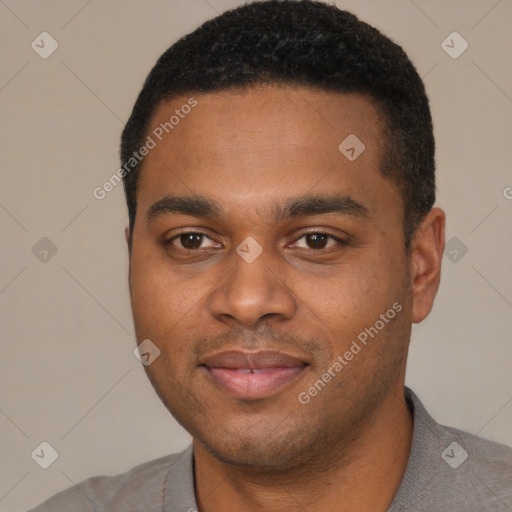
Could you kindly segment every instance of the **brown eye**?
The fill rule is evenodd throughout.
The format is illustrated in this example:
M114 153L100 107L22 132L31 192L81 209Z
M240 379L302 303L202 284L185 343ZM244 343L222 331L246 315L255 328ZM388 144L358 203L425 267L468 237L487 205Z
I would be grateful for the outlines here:
M309 248L318 249L322 249L326 246L329 236L324 234L317 233L314 233L306 235L306 243L311 247Z
M326 233L318 232L311 232L303 234L298 240L296 245L300 248L306 249L321 250L326 249L336 245L337 244L341 246L346 245L345 241L333 236ZM302 245L301 245L300 241L303 241Z
M182 246L186 249L196 249L200 247L202 241L203 235L196 233L188 233L180 235L179 239Z
M194 251L200 249L208 248L208 246L204 247L205 241L209 241L214 244L210 238L204 234L199 232L184 232L177 235L165 242L165 244L179 250ZM213 248L213 245L209 246Z

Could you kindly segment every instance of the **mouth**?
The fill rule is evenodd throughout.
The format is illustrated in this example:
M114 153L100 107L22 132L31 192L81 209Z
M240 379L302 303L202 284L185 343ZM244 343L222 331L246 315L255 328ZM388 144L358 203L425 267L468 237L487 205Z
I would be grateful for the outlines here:
M261 399L272 395L299 378L309 364L293 356L279 352L271 351L263 351L252 353L237 351L230 351L216 354L205 359L201 365L205 370L208 376L215 385L224 392L233 397L241 399Z

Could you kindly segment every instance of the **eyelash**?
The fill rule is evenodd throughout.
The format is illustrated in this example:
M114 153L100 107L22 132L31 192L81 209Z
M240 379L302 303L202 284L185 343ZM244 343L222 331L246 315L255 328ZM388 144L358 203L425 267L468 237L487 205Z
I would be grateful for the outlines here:
M330 234L323 231L309 231L304 233L303 233L297 238L295 242L297 242L302 239L309 235L315 235L315 234L328 236L326 237L335 241L342 247L347 246L349 242ZM184 235L199 235L208 239L211 240L209 236L199 231L184 231L163 242L165 246L172 245L172 242L177 239ZM200 251L202 249L188 249L179 247L175 249L177 249L180 251L187 252L191 253ZM328 251L332 250L332 246L331 248L313 249L309 249L316 252Z

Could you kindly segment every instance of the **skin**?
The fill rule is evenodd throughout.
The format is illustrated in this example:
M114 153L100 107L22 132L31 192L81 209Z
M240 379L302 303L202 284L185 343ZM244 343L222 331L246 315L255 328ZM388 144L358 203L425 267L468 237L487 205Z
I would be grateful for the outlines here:
M434 207L415 232L409 254L404 247L402 199L395 185L378 172L384 149L383 125L370 98L357 94L340 94L303 88L270 85L194 96L199 104L145 157L137 190L138 211L134 227L130 260L130 292L137 342L149 338L162 352L145 370L160 397L173 416L193 435L197 502L200 511L283 511L292 509L323 511L385 511L390 506L405 471L412 436L412 420L403 396L406 361L412 323L421 322L431 310L439 284L444 240L445 212ZM297 378L264 399L244 400L230 396L210 380L199 362L208 355L227 349L253 350L262 348L280 350L308 364ZM350 198L367 209L366 217L335 212L276 219L274 209L292 199L313 194L318 197L337 195ZM349 349L358 334L374 324L396 302L403 308L306 406L296 397L311 387ZM182 197L196 195L218 202L220 217L162 212L147 221L147 211L166 195ZM367 147L352 163L337 148L349 134L355 134ZM184 96L161 104L154 115L149 133L189 99ZM254 262L248 264L235 250L250 235L264 250ZM347 241L344 246L333 238L304 236L313 230ZM205 237L180 238L181 231L200 233Z

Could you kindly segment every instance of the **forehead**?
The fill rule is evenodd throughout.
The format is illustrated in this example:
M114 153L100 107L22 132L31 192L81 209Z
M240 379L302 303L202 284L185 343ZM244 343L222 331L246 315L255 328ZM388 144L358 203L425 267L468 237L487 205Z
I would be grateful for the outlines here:
M364 197L370 208L377 207L379 202L389 201L397 207L400 201L394 186L380 175L380 164L384 150L383 123L371 99L361 94L344 94L301 88L275 85L215 93L182 96L161 103L155 111L147 135L153 139L155 146L144 159L137 189L138 210L146 210L165 195L198 195L211 197L226 208L263 208L264 204L278 203L288 197L314 193L337 192L355 199Z

